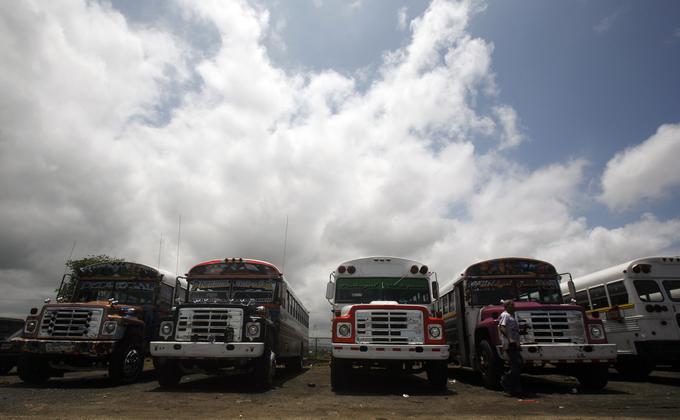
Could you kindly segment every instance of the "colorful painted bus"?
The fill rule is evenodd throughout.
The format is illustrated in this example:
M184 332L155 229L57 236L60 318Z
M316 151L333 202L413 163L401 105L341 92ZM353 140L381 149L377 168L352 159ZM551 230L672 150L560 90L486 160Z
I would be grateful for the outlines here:
M569 292L567 284L563 284L562 290L566 297L573 297L576 302L586 308L588 313L601 319L604 324L608 339L617 345L617 362L615 366L621 374L631 379L644 379L656 365L669 365L680 366L680 257L665 257L658 256L640 258L573 279L573 296Z
M581 306L564 303L560 289L560 276L553 265L546 262L527 258L500 258L481 262L471 265L458 277L442 288L440 297L436 304L437 311L442 311L445 322L447 340L450 345L450 361L461 367L468 367L480 372L484 385L492 389L499 389L504 363L507 357L501 344L497 320L504 309L500 300L511 299L515 301L516 317L520 326L520 346L525 371L562 373L576 377L584 388L595 390L605 387L608 381L608 366L616 357L615 345L608 343L601 320L589 318Z
M159 384L164 387L176 386L185 374L196 372L212 374L250 373L254 385L261 388L272 387L277 363L284 363L287 369L302 370L303 357L308 349L309 314L279 269L271 263L254 259L228 258L221 260L213 260L200 263L191 268L186 276L187 288L183 303L174 308L170 317L161 322L157 339L151 343L151 352L157 367Z
M21 338L22 352L18 366L19 377L27 383L38 384L45 382L52 376L63 376L64 372L107 368L112 381L127 383L135 381L142 371L144 359L149 353L149 342L158 326L159 319L167 316L173 303L176 281L173 276L145 265L129 262L111 262L91 265L81 269L76 273L74 287L70 290L62 280L57 302L53 303L48 299L42 309L33 308L26 321ZM65 288L71 292L64 293Z
M425 371L431 385L440 388L447 388L447 371L448 347L444 341L443 321L432 313L433 301L437 298L438 288L435 274L425 265L416 261L392 257L369 257L344 262L333 271L327 287L326 297L333 306L332 336L331 383L333 389L339 390L351 385L352 372L355 367L378 368L416 373Z

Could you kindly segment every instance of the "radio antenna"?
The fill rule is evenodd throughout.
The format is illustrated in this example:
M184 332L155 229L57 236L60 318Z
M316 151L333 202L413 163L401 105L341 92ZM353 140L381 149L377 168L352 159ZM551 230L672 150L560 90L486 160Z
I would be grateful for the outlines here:
M74 241L68 258L65 263L65 268L64 275L66 275L68 271L68 264L67 266L68 261L72 260L72 258L77 241Z
M179 274L179 269L180 253L181 233L181 214L179 215L178 226L177 247L176 271L176 276L180 275Z
M287 244L288 224L288 220L289 222L288 216L286 216L285 231L284 235L283 256L282 267L282 271L285 275L286 250L287 248Z
M160 237L159 248L158 259L158 263L157 270L160 271L161 258L163 239L163 234L161 231Z

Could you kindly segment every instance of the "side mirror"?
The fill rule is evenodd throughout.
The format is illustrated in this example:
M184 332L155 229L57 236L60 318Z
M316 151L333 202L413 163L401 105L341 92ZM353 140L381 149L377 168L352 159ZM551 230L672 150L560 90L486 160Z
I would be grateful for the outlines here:
M432 284L432 293L434 300L440 299L439 298L439 291L438 282L436 281L435 280Z
M330 301L334 299L335 295L335 284L331 281L330 280L327 284L326 293L326 299Z

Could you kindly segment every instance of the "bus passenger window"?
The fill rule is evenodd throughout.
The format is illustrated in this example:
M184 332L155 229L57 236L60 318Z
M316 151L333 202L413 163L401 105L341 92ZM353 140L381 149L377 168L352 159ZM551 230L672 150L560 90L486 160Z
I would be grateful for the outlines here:
M450 293L449 294L449 298L451 299L450 304L450 311L452 312L456 312L457 310L457 296L455 291L454 291Z
M663 296L659 287L656 281L650 280L635 280L634 285L639 297L642 302L660 302L664 300Z
M666 292L670 299L677 302L680 301L680 280L666 280L662 282L662 283Z
M617 305L621 305L629 303L628 294L623 281L618 281L613 283L607 284L607 290L612 306Z
M583 290L576 292L575 299L577 304L587 309L591 309L590 306L588 298L587 291L586 290Z
M599 286L589 289L589 293L591 301L592 309L605 308L609 306L604 286Z

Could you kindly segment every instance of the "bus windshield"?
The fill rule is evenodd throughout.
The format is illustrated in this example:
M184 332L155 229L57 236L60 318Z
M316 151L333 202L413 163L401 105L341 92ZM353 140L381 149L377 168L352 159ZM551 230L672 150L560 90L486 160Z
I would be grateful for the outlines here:
M530 301L544 303L551 303L558 304L563 303L558 280L554 278L548 279L529 278L517 279L499 278L501 279L472 279L467 281L467 289L470 296L472 305L499 305L502 299L512 299L518 301Z
M112 298L123 304L150 304L154 302L154 296L155 282L151 281L118 281L96 280L82 280L78 282L74 296L74 302L106 301Z
M189 279L189 302L198 303L227 303L235 301L253 301L261 303L273 302L276 281L272 279L211 279L207 280L199 279Z
M396 301L402 304L430 304L431 300L429 286L429 279L425 278L338 278L336 282L336 290L335 303L369 303L373 301Z

